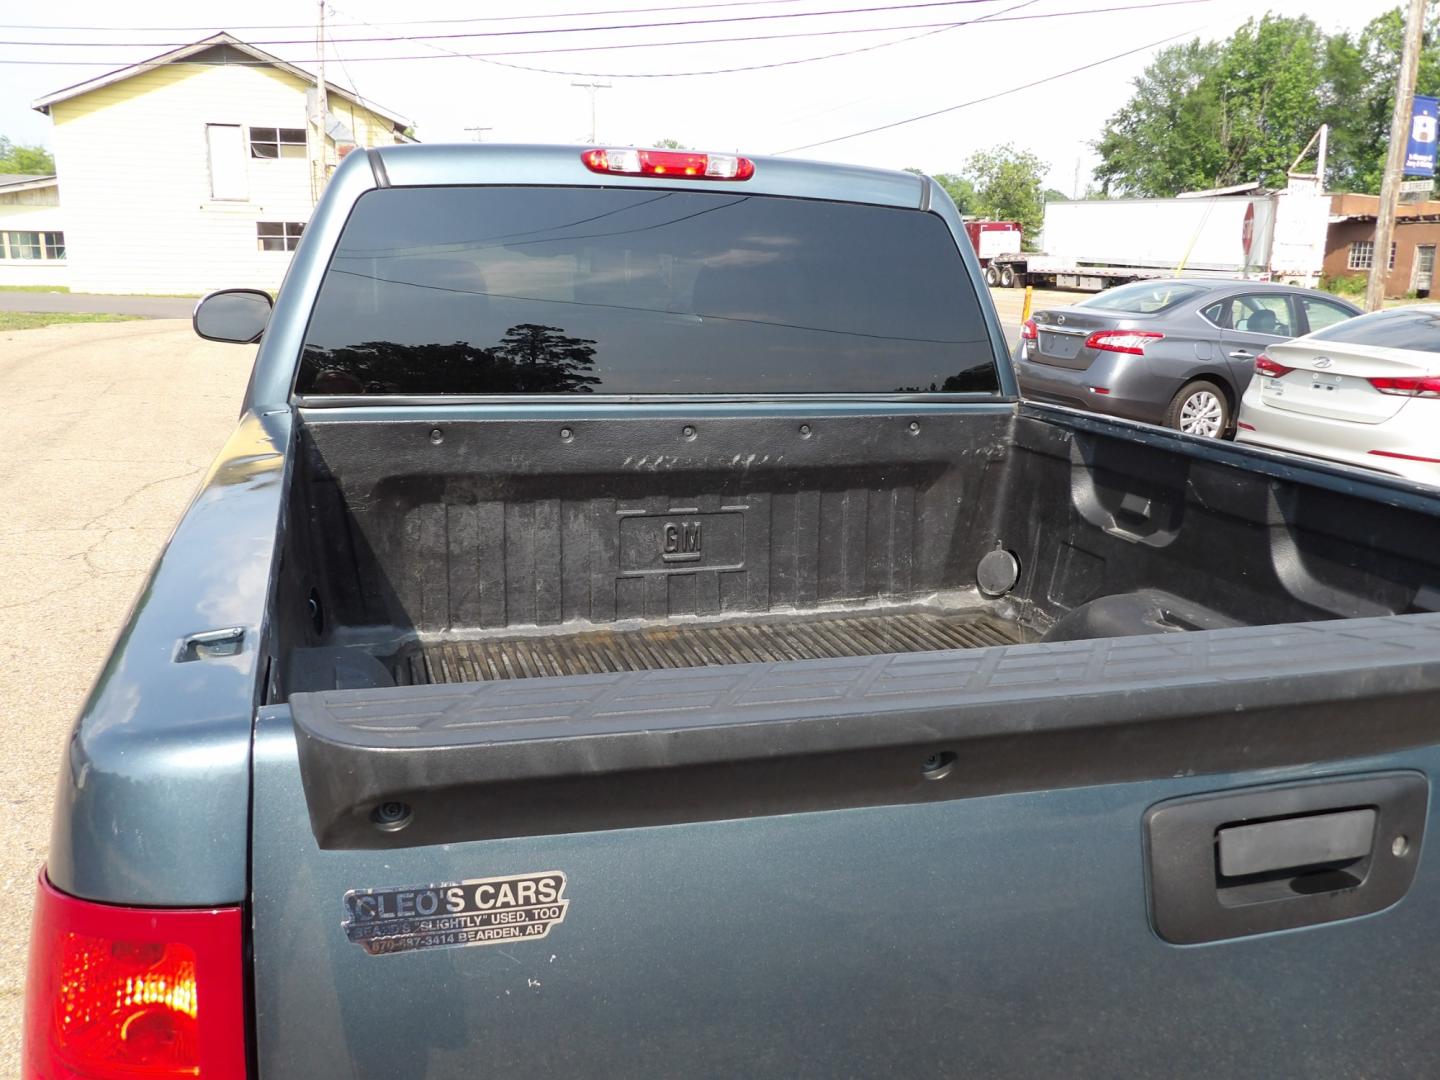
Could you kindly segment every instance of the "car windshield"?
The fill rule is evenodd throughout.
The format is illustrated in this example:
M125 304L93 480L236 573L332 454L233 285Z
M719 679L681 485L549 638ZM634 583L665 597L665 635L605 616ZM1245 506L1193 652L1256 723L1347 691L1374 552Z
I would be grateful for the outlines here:
M1206 291L1203 286L1172 282L1139 282L1115 288L1078 302L1075 306L1079 307L1135 314L1149 314L1165 311L1187 300L1198 297Z
M1309 339L1395 348L1405 350L1440 353L1440 310L1403 308L1388 311L1372 313L1339 323L1311 335Z
M302 395L590 394L995 393L998 385L993 349L978 297L946 223L934 214L911 209L721 192L637 188L497 187L389 188L365 194L354 208L326 274L307 333L296 389Z

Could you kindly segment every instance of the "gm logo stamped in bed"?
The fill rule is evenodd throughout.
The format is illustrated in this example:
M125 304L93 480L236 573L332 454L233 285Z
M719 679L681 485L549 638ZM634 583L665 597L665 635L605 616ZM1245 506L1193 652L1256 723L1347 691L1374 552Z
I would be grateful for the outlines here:
M560 871L543 872L463 881L458 883L349 891L344 898L345 915L342 924L348 938L374 956L432 948L460 947L543 939L554 925L562 923L570 901L565 898L566 876Z

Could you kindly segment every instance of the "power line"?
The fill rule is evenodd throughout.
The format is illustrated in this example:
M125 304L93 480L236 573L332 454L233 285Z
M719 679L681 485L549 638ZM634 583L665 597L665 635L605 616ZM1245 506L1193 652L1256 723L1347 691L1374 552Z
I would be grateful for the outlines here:
M843 135L773 152L777 156L841 142L931 118L1004 97L1076 74L1163 45L1194 33L1195 28L1120 53L991 94L955 105Z
M940 26L893 40L815 56L807 56L788 60L727 67L674 72L590 72L570 71L476 57L481 62L518 70L551 74L603 78L651 79L705 76L781 68L857 55L914 41L959 28L989 21L998 21L999 16L1034 4L1040 0L1023 0L1023 2L979 18Z
M788 13L731 16L703 19L688 19L586 26L412 35L391 35L336 38L344 43L369 43L487 38L602 32L786 20L958 6L994 2L994 0L920 0L916 2ZM160 48L189 46L195 42L95 42L0 40L0 45L22 47L105 48L133 47ZM263 39L246 43L257 46L298 45L314 43L312 38Z
M372 101L367 100L359 91L358 84L351 73L348 64L339 49L336 41L332 37L330 45L343 71L356 100L367 110L373 113L377 111ZM329 10L334 11L333 5Z
M637 42L606 45L552 47L467 53L446 51L442 54L461 59L483 59L512 56L604 52L621 50L756 42L800 38L814 38L879 33L890 31L948 28L960 25L952 21L880 27L856 28L652 42ZM1213 2L1213 0L1161 0L1157 2L1024 15L996 16L971 22L989 24L1153 9ZM314 60L273 60L255 61L227 60L219 62L183 61L157 58L121 66L125 68L161 67L179 63L192 63L205 66L243 66L272 67L277 65L314 64ZM0 58L0 64L64 66L113 66L114 61L100 61ZM389 56L352 56L356 62L405 61L432 59L427 53Z
M573 18L617 14L634 14L669 11L684 11L798 3L805 0L731 0L731 2L714 2L629 8L621 8L551 13L384 21L377 23L349 16L357 22L372 27L434 25ZM107 32L214 32L221 29L215 25L193 26L134 26L99 26L44 24L0 24L0 29L69 30ZM253 24L229 26L230 30L306 29L312 24Z
M472 54L465 54L438 45L422 43L436 52L508 69L573 77L642 79L691 77L734 73L787 67L856 55L921 39L961 27L985 21L1034 4L1040 0L1024 0L1019 3L973 20L948 24L893 40L836 52L787 60L729 67L675 72L595 72L549 68L535 65L519 64ZM372 26L351 13L341 12L348 17Z

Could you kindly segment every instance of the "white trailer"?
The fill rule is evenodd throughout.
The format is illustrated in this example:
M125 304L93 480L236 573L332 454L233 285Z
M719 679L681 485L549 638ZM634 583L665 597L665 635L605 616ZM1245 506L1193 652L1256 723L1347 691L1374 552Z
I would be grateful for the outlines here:
M1272 194L1252 194L1256 185L1244 185L1227 193L1205 193L1168 199L1131 199L1059 201L1046 204L1041 252L998 257L995 261L1000 283L1007 286L1040 285L1094 291L1132 280L1181 276L1315 281L1318 277L1327 221L1318 201L1305 189Z

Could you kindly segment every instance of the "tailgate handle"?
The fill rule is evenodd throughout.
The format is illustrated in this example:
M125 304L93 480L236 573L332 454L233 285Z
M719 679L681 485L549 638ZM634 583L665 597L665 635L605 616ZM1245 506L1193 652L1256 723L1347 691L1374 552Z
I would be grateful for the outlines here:
M1233 878L1291 869L1297 870L1318 865L1350 862L1368 856L1373 845L1376 817L1374 807L1221 828L1217 834L1219 872L1222 878Z
M1429 805L1429 783L1426 775L1406 770L1330 778L1185 796L1151 806L1145 817L1150 919L1160 938L1180 946L1324 924L1376 913L1399 901L1410 888L1420 859Z

